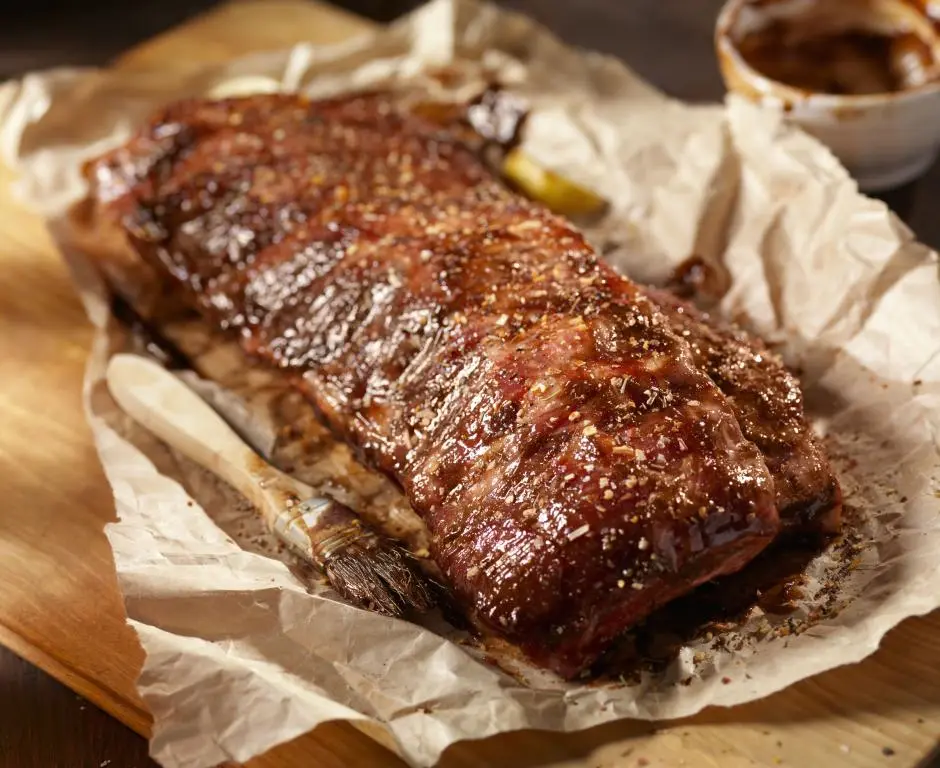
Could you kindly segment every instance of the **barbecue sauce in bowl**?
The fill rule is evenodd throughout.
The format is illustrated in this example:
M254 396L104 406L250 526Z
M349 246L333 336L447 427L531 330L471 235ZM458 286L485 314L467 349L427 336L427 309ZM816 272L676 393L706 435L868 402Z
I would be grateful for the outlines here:
M738 44L738 50L748 65L768 78L807 92L852 96L897 92L921 86L937 78L937 64L930 45L912 31L900 30L892 32L858 28L816 32L800 22L778 20L745 36Z
M877 192L900 186L924 174L940 152L940 25L928 0L727 0L716 24L716 50L725 85L736 96L780 115L782 121L800 128L827 146L855 179L862 191Z

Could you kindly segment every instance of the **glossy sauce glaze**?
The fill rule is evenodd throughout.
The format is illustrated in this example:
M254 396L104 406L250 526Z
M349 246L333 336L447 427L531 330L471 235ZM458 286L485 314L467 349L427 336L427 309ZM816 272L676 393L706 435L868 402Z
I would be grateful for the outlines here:
M315 103L288 96L263 96L220 102L183 101L155 117L129 144L89 166L96 193L144 257L185 286L205 317L238 336L246 350L291 373L333 430L355 447L366 462L397 480L431 532L433 556L459 601L474 619L519 644L533 659L569 678L588 667L614 637L662 604L714 576L736 571L767 545L779 528L772 478L757 448L744 437L729 403L641 289L606 266L570 224L506 189L477 156L437 123L403 112L394 98L379 94Z
M763 342L739 328L697 308L666 291L650 289L650 294L666 317L670 327L690 344L696 365L706 372L728 399L745 436L759 448L774 479L778 510L784 527L793 532L833 534L839 531L841 523L841 490L828 458L805 418L803 396L798 380Z

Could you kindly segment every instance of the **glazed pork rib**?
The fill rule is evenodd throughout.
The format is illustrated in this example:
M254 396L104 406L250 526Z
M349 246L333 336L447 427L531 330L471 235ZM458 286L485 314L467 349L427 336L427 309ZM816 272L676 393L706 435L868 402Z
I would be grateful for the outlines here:
M802 392L797 379L762 341L730 323L721 320L664 290L649 289L648 293L664 314L671 329L690 343L695 364L705 371L727 397L746 438L754 442L763 455L774 480L778 510L783 528L789 532L833 534L841 527L841 489L827 457L805 418Z
M292 375L334 432L353 445L365 462L398 482L431 533L433 557L470 617L520 646L533 660L569 678L586 669L615 637L663 603L718 575L738 570L770 542L779 529L772 478L758 449L745 439L729 403L642 290L604 264L573 226L508 190L472 152L439 126L406 112L391 95L374 94L322 102L268 95L219 102L189 101L170 106L127 144L87 168L100 209L123 227L132 246L159 271L180 283L207 320L238 335L245 350Z

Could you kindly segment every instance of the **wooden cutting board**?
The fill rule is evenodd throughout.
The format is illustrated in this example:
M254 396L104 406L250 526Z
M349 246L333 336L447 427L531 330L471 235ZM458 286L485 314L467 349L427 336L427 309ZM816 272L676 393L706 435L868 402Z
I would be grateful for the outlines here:
M145 735L151 720L133 685L143 657L133 632L127 627L103 526L114 517L111 494L100 468L82 412L80 396L82 370L92 335L65 269L39 219L17 208L9 191L10 171L0 173L0 456L0 641ZM440 765L448 768L490 766L675 766L736 768L740 766L916 766L940 736L940 614L908 620L890 634L879 651L864 662L815 677L759 702L729 710L714 709L683 721L660 724L620 722L569 735L527 731L461 744L447 751ZM243 0L223 6L126 54L115 67L178 70L256 50L283 47L299 41L334 42L368 27L368 22L320 4L298 0ZM348 725L331 723L251 761L252 768L383 766L404 765L393 754Z

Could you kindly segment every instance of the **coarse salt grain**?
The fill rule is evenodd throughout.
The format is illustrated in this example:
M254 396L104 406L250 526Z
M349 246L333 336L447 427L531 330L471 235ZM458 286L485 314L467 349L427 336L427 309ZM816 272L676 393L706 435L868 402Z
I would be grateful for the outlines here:
M590 526L588 524L584 524L567 535L568 540L572 541L586 534L590 530Z

